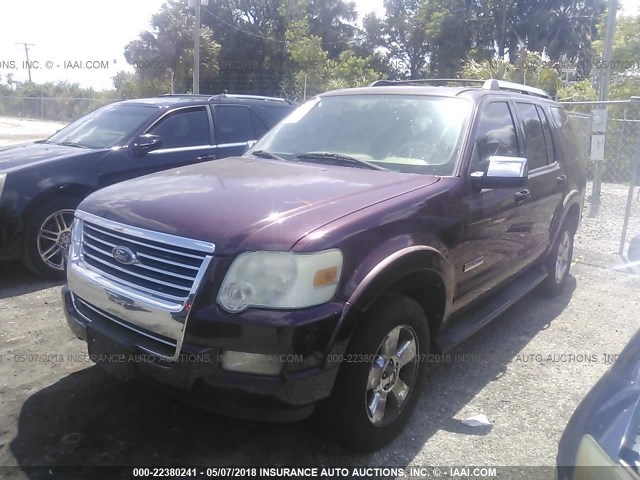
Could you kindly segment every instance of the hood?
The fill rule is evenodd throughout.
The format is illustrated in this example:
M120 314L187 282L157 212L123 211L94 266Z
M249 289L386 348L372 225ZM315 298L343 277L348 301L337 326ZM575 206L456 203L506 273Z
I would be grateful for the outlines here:
M80 209L107 219L133 226L214 243L218 255L230 254L243 250L288 250L301 238L310 232L346 215L374 204L436 182L440 177L396 173L345 167L233 157L141 177L103 189L91 195L80 205Z
M85 155L95 153L97 150L62 145L43 143L28 143L0 148L0 173L4 173L9 171L31 166L44 162L54 161L59 159Z

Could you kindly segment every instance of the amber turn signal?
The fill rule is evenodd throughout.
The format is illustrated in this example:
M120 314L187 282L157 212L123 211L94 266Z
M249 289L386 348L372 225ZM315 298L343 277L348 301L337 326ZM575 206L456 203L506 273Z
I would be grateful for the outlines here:
M334 266L316 271L313 282L313 287L320 287L333 284L337 281L338 271L338 267Z

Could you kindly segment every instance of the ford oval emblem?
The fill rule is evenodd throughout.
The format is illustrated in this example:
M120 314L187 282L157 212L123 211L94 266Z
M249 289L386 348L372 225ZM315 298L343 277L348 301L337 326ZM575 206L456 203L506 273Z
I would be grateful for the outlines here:
M137 257L135 252L128 248L123 246L115 246L112 251L112 256L120 263L126 265L132 265L138 262Z

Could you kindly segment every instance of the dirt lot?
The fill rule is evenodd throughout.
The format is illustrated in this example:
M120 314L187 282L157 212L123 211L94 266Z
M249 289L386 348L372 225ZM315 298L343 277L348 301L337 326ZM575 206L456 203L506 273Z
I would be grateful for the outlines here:
M198 465L270 465L315 464L344 465L553 465L558 441L566 422L584 394L608 368L604 355L618 353L636 330L640 279L631 275L596 265L613 261L586 251L577 251L570 287L564 296L550 301L535 292L457 350L471 355L470 361L441 364L429 374L429 392L422 397L407 429L393 444L372 455L353 455L323 441L309 423L273 425L234 420L207 413L167 398L150 389L116 380L93 365L72 357L85 352L85 344L71 336L64 322L58 285L40 282L17 264L0 265L0 466L67 465L148 465L167 464ZM493 426L474 429L463 425L460 420L477 413L486 413ZM18 469L3 469L6 478L37 478Z
M65 123L44 120L24 119L4 116L0 116L0 147L13 144L27 142L46 138L65 126Z

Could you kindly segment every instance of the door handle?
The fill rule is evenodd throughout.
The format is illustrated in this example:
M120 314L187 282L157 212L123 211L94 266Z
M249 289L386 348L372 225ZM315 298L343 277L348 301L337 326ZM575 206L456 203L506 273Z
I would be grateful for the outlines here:
M520 203L528 200L531 198L531 194L529 190L525 189L516 193L514 199L516 203Z
M204 155L197 157L197 160L215 160L216 158L216 156L212 154L207 154L209 155Z
M567 180L567 176L566 175L562 175L558 177L557 178L557 182L560 186L561 185L565 184Z

